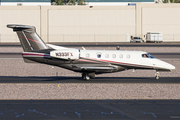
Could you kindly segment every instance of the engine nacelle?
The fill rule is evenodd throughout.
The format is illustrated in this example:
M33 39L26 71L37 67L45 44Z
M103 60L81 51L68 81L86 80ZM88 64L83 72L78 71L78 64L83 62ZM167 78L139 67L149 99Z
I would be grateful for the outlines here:
M79 59L79 54L80 54L78 49L64 49L60 50L55 50L50 52L50 56L56 58L64 59L68 60L69 59L74 60L75 59Z

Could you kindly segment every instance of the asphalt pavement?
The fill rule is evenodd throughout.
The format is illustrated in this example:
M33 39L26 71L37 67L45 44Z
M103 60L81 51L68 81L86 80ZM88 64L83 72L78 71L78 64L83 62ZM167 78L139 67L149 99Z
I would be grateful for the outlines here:
M171 120L176 120L180 119L180 100L120 100L122 99L116 100L77 100L73 99L75 100L0 100L0 119L5 120L19 119L26 120L41 120L39 119L48 120L102 120L168 120L173 119Z

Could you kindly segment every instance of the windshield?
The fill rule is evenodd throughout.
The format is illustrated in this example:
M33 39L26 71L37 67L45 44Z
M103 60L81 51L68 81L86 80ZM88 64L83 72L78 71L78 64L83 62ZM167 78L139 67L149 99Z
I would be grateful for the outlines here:
M134 39L140 39L140 37L134 37Z
M142 54L142 57L145 58L155 58L155 57L148 53L146 54Z

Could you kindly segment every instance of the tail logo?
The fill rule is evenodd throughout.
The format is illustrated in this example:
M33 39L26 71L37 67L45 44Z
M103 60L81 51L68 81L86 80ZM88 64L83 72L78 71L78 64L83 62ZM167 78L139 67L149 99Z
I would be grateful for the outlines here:
M28 38L26 38L30 41L34 41L33 42L39 43L41 42ZM25 36L24 38L26 39Z

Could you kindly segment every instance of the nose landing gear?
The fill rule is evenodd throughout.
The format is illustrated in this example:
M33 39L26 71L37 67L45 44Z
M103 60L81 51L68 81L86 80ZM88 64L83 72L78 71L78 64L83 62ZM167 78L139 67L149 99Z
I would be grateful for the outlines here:
M158 72L156 72L156 76L155 79L158 80L160 76L160 73Z

